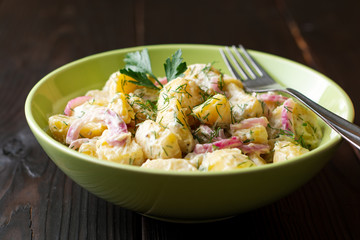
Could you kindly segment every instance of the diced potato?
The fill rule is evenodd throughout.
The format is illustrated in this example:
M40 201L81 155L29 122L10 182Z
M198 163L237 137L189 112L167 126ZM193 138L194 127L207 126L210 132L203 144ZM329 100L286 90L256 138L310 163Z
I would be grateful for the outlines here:
M135 81L134 79L126 75L117 72L113 74L108 81L109 81L109 91L110 97L112 97L116 94L119 93L128 94L132 92L136 89L140 87L141 89L141 86L139 86L133 83L131 83L131 81Z
M243 141L245 143L252 142L254 143L267 144L268 140L268 136L267 131L265 127L261 125L256 125L258 126L254 126L248 129L242 129L231 132L232 135L234 136L238 136L242 142Z
M234 124L230 125L230 131L231 135L240 137L238 138L245 143L250 142L263 144L267 144L268 142L268 135L267 130L265 126L267 125L268 121L265 117L260 117L262 118L253 118L247 119L239 123ZM251 124L244 124L244 122L248 122ZM252 121L252 123L249 122Z
M49 127L49 129L54 139L64 144L65 144L66 140L66 136L71 123L73 122L73 118L65 115L59 114L58 115L54 115L50 117L48 121Z
M86 93L86 96L90 96L94 98L88 102L91 104L101 106L107 106L109 103L109 98L108 93L107 91L97 90L91 90Z
M144 161L144 155L142 149L135 141L131 139L131 133L125 133L117 136L117 141L124 141L124 144L119 146L114 146L108 143L109 133L107 129L96 143L96 150L97 156L101 159L129 165L136 165L140 166Z
M167 84L164 87L160 92L159 97L157 104L158 111L164 111L169 105L170 99L174 98L177 99L180 105L183 110L189 124L191 125L195 122L192 116L190 116L193 107L199 104L203 101L202 91L199 87L194 81L179 77L171 81Z
M169 130L162 127L157 123L151 120L146 120L140 125L136 133L135 138L137 143L142 147L144 154L145 158L150 159L160 158L164 159L171 158L181 158L182 154L180 147L178 143L178 139L176 135Z
M229 85L232 84L233 84L242 89L243 89L243 85L241 81L225 74L224 77L224 85L223 90L225 91L229 89Z
M252 153L248 155L251 161L253 161L255 164L256 165L258 166L267 164L267 163L259 154L255 153Z
M222 171L226 170L246 168L256 166L249 158L249 157L243 154L242 154L241 150L240 150L236 148L233 148L229 149L225 149L217 150L213 152L209 153L207 153L201 164L199 168L200 171Z
M208 99L203 103L193 108L193 112L198 119L203 123L209 125L221 126L223 127L229 125L231 122L231 108L229 102L225 96L221 94L217 94Z
M220 72L220 71L212 66L212 64L194 64L187 67L189 68L183 73L185 74L184 78L188 79L192 79L206 94L210 95L214 95L218 93L223 93L225 86L230 83L234 83L242 88L243 86L240 81Z
M59 114L61 115L54 115L49 118L49 129L51 132L53 137L58 141L64 144L66 143L66 138L68 130L70 126L74 121L76 118L63 115ZM80 132L80 137L85 138L92 138L98 136L100 136L107 127L103 123L99 122L88 122L81 127Z
M127 101L125 94L121 93L117 93L107 107L117 113L124 121L127 125L128 124L134 119L135 115L135 113L133 109L129 104Z
M201 167L202 162L204 159L206 155L206 153L196 154L192 152L190 153L188 153L184 158L184 159L189 160L190 163L198 169L199 169L200 165Z
M322 138L322 130L319 124L318 118L313 112L301 105L301 104L297 103L294 112L294 122L296 138L299 143L310 150L314 149L319 146L320 142Z
M304 147L310 149L310 150L316 148L319 144L321 140L322 136L322 131L317 118L315 114L303 106L299 103L295 102L291 99L287 100L292 102L292 109L284 108L284 104L276 108L275 108L269 120L271 128L269 130L269 138L279 138L279 140L292 138L299 143ZM290 124L290 130L284 130L284 124L282 121L282 116L284 111L287 111L288 124Z
M156 117L156 122L161 126L168 129L177 136L179 145L183 153L188 153L192 151L195 145L195 142L191 132L191 130L187 121L186 115L181 107L180 102L175 98L171 98L167 107L158 112L157 119Z
M93 139L89 140L89 141L82 144L81 145L78 151L81 153L82 153L95 157L97 157L96 148L96 141L98 140Z
M185 74L184 78L188 79L192 79L202 90L203 91L211 95L222 92L222 90L224 83L223 74L217 69L212 66L212 64L194 64L187 67L189 68L185 71L184 75Z
M106 125L100 122L88 122L81 128L80 132L80 136L84 138L90 138L90 139L101 135L105 129L107 129Z
M258 117L262 116L264 112L261 102L254 96L245 93L243 89L237 84L233 83L228 83L230 84L225 85L225 94L228 98L229 101L232 108L232 112L233 122L238 122L242 120L247 118Z
M283 161L286 161L301 155L305 153L309 152L309 150L305 148L304 148L298 144L294 144L293 142L287 141L277 141L275 144L274 150L273 161L275 163Z
M140 167L143 168L154 169L165 170L170 171L168 170L183 171L198 171L196 167L191 164L188 160L176 158L171 158L173 159L162 159L148 160Z

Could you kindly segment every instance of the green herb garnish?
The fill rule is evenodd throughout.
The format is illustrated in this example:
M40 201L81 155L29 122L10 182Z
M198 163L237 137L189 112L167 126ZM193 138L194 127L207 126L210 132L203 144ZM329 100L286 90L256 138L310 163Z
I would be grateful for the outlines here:
M172 59L168 58L166 59L166 63L164 64L165 72L168 82L178 77L181 77L186 70L187 68L186 62L183 62L182 53L181 49L179 49L172 55Z
M163 86L162 84L152 72L150 57L146 48L141 51L132 52L127 54L124 60L126 64L124 68L120 70L120 73L124 74L136 80L135 81L129 80L131 83L149 88L160 90ZM187 68L186 64L181 56L183 52L179 49L173 56L172 54L172 59L168 58L164 64L165 72L168 82L178 77L183 75ZM154 79L160 86L156 86L151 79Z
M129 80L129 82L142 86L154 89L159 89L148 77L145 73L140 72L136 72L130 69L121 69L120 72L135 79L136 81Z
M147 49L143 49L140 53L140 51L129 53L126 56L124 60L126 64L124 69L121 69L120 72L121 73L131 77L136 80L134 81L129 81L129 82L142 86L154 89L160 89L149 79L148 75L149 76L155 79L159 84L162 88L162 84L160 83L152 72L151 64Z

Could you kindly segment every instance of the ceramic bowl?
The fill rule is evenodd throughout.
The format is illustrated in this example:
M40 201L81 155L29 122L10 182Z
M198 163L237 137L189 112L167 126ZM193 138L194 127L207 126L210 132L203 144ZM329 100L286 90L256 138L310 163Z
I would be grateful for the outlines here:
M50 115L62 113L67 101L92 89L100 89L111 74L124 66L123 59L127 53L140 50L145 47L136 47L111 51L90 56L65 65L47 75L36 84L28 95L25 106L26 119L34 135L42 147L55 164L68 176L85 189L101 198L125 208L147 216L168 221L185 222L193 222L212 221L229 217L267 205L289 194L311 179L315 174L319 172L331 157L341 139L333 130L323 124L324 137L319 147L304 155L289 161L244 169L220 172L172 172L147 169L100 160L72 150L56 141L49 135L47 123ZM339 115L351 121L354 116L353 106L347 94L335 83L325 76L301 64L276 56L256 51L249 51L279 83L298 90L310 98ZM154 74L164 77L163 62L178 49L182 49L184 60L189 64L214 62L216 67L228 72L219 52L219 48L224 46L176 44L172 45L164 45L146 46L149 52Z

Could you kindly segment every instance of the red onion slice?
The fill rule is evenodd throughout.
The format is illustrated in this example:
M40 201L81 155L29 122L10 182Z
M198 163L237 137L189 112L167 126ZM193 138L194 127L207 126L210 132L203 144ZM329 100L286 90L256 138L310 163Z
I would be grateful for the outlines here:
M287 97L280 95L276 94L272 94L268 93L269 94L261 94L257 96L258 100L260 100L265 102L269 101L267 102L277 102L281 104L282 103L288 99Z
M92 98L91 96L79 96L81 97L77 97L69 101L68 102L65 108L64 113L65 115L70 116L71 116L74 108L80 105L81 105Z
M116 136L120 135L121 133L128 133L127 126L121 117L114 111L109 109L100 108L93 111L89 111L81 118L76 119L71 125L68 130L66 139L66 143L71 145L75 141L79 138L81 128L87 123L92 121L99 122L104 122L108 129L110 134L109 135L108 144L115 146L123 145L126 141L120 140L122 141L116 140Z
M194 149L194 153L198 154L202 153L211 152L215 149L233 148L237 148L241 147L242 143L242 142L239 138L234 136L228 139L223 139L212 143L202 144L196 144Z
M264 154L269 152L270 150L270 146L266 144L260 144L250 143L245 145L245 144L240 147L241 151L247 154L252 153Z
M283 130L285 130L293 132L293 111L295 104L295 102L290 98L284 102L283 107L281 114L281 118L282 126Z
M260 117L258 118L251 118L245 119L239 123L237 124L231 124L230 127L232 131L244 129L248 129L253 127L256 126L261 125L265 127L268 125L268 121L266 117Z

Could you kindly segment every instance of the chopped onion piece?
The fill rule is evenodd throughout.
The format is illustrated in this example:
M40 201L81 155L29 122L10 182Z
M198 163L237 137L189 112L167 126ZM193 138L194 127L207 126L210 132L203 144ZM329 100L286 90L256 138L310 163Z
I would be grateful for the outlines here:
M74 108L80 105L81 105L92 98L91 96L79 96L81 97L77 97L69 101L68 102L65 108L64 113L65 115L70 116L71 116Z
M245 153L245 154L252 153L264 154L269 152L270 150L270 146L266 144L259 144L251 143L249 144L245 144L240 147L241 151Z
M212 143L202 144L196 144L194 149L194 153L198 154L201 153L212 152L212 151L217 149L232 148L238 148L242 146L242 142L239 138L234 136L228 139L223 139Z
M223 92L219 87L219 77L215 77L215 76L211 78L210 80L210 84L211 90L212 88L215 92L219 93L223 93Z
M105 110L103 119L109 130L113 135L115 135L128 132L126 123L124 121L117 113L112 110L108 109L106 110Z
M90 139L88 138L79 138L81 139L77 139L71 142L71 145L70 143L69 148L74 149L74 150L80 148L80 146L84 143L86 143L90 141Z
M86 113L83 117L75 120L71 125L68 130L66 139L66 143L70 145L79 138L81 128L87 123L91 121L104 122L108 129L110 134L108 143L115 146L123 145L126 141L120 140L122 141L115 140L114 136L124 133L128 133L127 126L121 117L116 113L112 110L103 108L100 108L95 111Z
M267 102L275 102L282 103L288 99L287 97L281 95L269 93L265 94L263 94L257 95L258 100L260 100L265 102L269 101Z
M248 153L256 153L261 154L268 153L270 150L270 146L266 144L254 144L256 143L245 144L237 137L234 136L228 139L223 139L216 142L204 144L196 144L194 149L194 153L197 154L212 152L215 150L229 148L238 148L247 154Z
M265 127L268 125L268 121L266 117L261 117L257 118L251 118L245 119L239 123L237 124L231 124L230 127L232 131L244 129L248 129L255 126L261 125Z
M293 125L292 121L293 117L293 111L295 104L295 102L290 98L284 102L283 107L281 114L282 127L284 131L285 130L293 132Z
M203 124L202 123L199 127L199 131L205 135L207 136L211 136L212 135L214 131L208 126Z
M224 131L224 129L220 129L214 130L208 126L203 124L202 125L201 124L197 130L202 135L204 136L202 140L206 142L209 142L218 141L226 138Z

